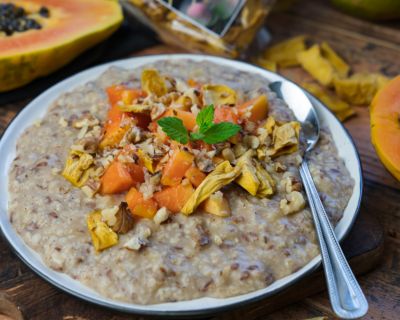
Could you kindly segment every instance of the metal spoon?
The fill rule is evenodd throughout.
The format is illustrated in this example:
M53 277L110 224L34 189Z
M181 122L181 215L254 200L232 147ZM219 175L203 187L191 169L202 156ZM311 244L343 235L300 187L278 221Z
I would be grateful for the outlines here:
M300 173L309 202L320 246L321 253L328 290L332 308L336 315L343 319L353 319L362 317L368 312L368 303L357 281L348 264L339 244L318 193L308 167L306 158L304 158L300 167ZM288 81L280 81L269 84L270 89L286 102L302 126L302 131L307 143L306 153L310 151L315 146L318 141L320 133L320 126L318 116L311 102L303 90L296 85Z

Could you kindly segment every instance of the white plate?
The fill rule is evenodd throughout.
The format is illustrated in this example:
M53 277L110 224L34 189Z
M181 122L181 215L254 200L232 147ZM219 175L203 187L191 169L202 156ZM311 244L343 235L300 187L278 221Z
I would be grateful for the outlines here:
M321 257L317 256L305 266L296 272L275 282L266 288L242 295L224 299L204 298L188 301L148 305L140 305L121 302L105 298L77 281L62 273L57 272L47 267L36 253L28 247L18 235L10 223L7 211L8 203L8 173L11 163L15 156L16 143L18 138L26 128L30 126L37 120L44 116L50 104L61 94L98 77L102 73L110 66L117 66L127 68L134 68L141 65L167 59L171 60L190 59L197 61L210 61L224 66L258 74L271 81L288 81L282 77L276 74L245 63L210 56L192 55L159 55L153 56L133 58L114 62L99 66L82 72L63 81L44 92L30 103L12 122L4 134L0 142L0 227L5 237L21 259L31 268L42 277L56 286L78 297L97 304L127 312L132 312L144 314L175 315L204 314L223 310L270 296L287 287L314 270L320 265ZM361 166L355 146L350 136L333 114L316 99L310 96L318 112L321 122L327 124L331 131L339 152L355 182L353 193L341 219L335 230L339 240L343 239L350 229L356 217L360 203L362 191L362 181Z

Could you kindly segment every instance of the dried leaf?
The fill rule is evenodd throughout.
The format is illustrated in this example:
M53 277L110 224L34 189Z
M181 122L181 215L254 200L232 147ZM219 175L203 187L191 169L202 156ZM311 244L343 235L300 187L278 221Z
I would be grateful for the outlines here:
M128 206L126 202L122 202L119 207L119 209L115 216L116 220L115 224L112 227L113 231L114 231L119 234L124 234L130 231L134 226L135 221L134 220L128 208Z

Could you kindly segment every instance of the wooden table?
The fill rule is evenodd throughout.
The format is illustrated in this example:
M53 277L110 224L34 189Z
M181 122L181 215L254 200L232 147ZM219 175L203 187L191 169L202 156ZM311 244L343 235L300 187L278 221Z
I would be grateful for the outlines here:
M400 319L400 184L383 167L379 161L370 142L368 109L364 107L357 107L358 115L347 121L345 125L353 137L360 153L364 170L365 186L358 231L369 229L360 236L350 236L345 245L346 252L354 252L363 247L363 240L379 242L379 224L383 225L385 244L384 251L379 264L375 270L358 278L366 294L371 308L365 319ZM324 1L311 1L303 0L289 11L272 15L268 20L267 25L273 36L274 41L298 34L309 34L313 41L327 40L357 71L380 71L392 77L400 72L400 24L377 25L346 16L334 10ZM0 302L2 291L6 293L9 299L19 305L24 313L25 319L62 319L66 320L93 319L142 319L137 317L115 313L86 303L61 292L38 277L23 264L11 251L4 240L0 239ZM326 293L319 293L272 313L268 313L282 304L273 302L267 307L258 307L250 312L245 310L223 315L215 315L212 319L302 319L323 315L333 317ZM0 135L15 115L25 106L28 101L21 102L0 106ZM307 287L324 288L321 275L315 274L285 298L294 301L302 297L302 291ZM286 76L301 82L307 75L301 70L295 68L284 72ZM175 50L165 47L156 47L145 53L151 53ZM368 260L359 266L357 272L367 271ZM380 252L374 251L368 256L371 261L376 259ZM356 261L352 260L352 266L356 265Z

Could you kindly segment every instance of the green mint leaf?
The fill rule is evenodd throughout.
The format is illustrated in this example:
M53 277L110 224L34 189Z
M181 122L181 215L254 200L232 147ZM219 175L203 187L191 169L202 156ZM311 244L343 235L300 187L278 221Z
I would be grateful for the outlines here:
M190 133L190 138L193 140L202 140L204 138L204 134L200 132L194 132Z
M205 132L213 123L214 117L214 107L213 105L209 105L201 110L198 114L196 118L196 122L199 127L199 131L201 132Z
M211 126L208 130L204 132L204 136L202 140L209 144L214 144L222 142L237 134L241 129L241 126L234 124L230 122L220 122L222 123L215 124Z
M157 121L158 124L162 129L171 139L179 142L183 144L187 144L189 140L189 137L188 132L184 125L182 120L178 118L174 117L164 117Z

